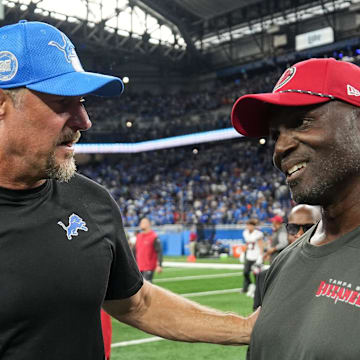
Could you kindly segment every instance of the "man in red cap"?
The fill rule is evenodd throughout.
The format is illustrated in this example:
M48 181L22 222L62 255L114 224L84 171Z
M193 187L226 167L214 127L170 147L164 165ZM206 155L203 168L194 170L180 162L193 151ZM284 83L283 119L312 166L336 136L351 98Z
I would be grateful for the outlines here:
M322 217L319 223L281 253L272 264L266 277L262 310L253 330L250 347L251 359L295 359L299 360L326 359L358 359L360 352L358 333L360 329L360 282L359 278L360 232L360 203L359 199L360 177L360 68L353 64L333 59L311 59L296 64L284 72L271 94L246 95L237 100L232 111L233 126L243 135L254 137L271 135L275 142L273 160L275 165L284 175L295 202L321 206Z
M264 259L270 258L270 263L272 263L276 256L288 245L287 232L285 227L283 223L283 219L280 215L275 215L271 220L273 228L273 233L271 237L271 245L264 255Z

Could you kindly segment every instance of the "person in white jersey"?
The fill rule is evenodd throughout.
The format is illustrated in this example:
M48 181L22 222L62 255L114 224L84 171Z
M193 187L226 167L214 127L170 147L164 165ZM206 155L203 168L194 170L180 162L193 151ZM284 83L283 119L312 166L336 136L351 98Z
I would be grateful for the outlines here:
M251 269L254 264L258 262L262 262L263 252L263 240L264 236L262 232L255 227L258 223L257 219L249 219L246 224L246 228L243 233L243 237L245 241L246 247L245 257L244 272L244 279L243 288L242 292L250 296L255 289L255 281L253 282L251 278Z

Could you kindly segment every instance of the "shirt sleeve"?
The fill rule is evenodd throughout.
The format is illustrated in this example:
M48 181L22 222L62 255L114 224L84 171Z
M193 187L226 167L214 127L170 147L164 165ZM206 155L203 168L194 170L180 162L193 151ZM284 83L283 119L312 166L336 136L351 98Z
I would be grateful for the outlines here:
M111 247L113 257L109 277L107 290L105 298L107 300L111 300L125 298L132 296L143 286L143 278L139 270L127 240L124 230L120 210L115 201L111 197L111 217L109 220L109 226L111 226L110 237L108 241Z

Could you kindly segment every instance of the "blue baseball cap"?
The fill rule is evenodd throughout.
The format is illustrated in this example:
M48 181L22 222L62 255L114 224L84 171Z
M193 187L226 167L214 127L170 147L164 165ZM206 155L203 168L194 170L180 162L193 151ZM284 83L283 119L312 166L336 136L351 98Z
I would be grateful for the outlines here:
M84 71L75 50L74 46L67 36L56 28L43 22L29 22L22 19L19 23L6 26L0 28L0 89L7 89L21 87L25 87L39 92L63 96L80 96L89 94L101 96L116 96L122 93L124 86L121 80L117 77Z

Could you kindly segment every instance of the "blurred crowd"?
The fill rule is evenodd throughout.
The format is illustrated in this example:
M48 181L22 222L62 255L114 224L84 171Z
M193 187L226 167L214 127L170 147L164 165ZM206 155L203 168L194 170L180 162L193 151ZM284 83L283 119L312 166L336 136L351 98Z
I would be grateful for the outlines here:
M217 80L215 84L205 90L186 92L174 92L155 94L147 92L135 93L127 88L120 99L91 97L87 99L86 107L93 122L93 127L91 131L83 134L82 141L87 142L136 142L231 127L230 118L231 107L237 98L247 93L271 92L277 80L289 64L282 63L276 66L272 65L265 66L260 69L248 71L244 71L229 77ZM360 60L360 49L356 49L355 57L342 56L342 52L331 54L324 54L324 56L332 56L359 64ZM297 61L306 59L297 59Z
M231 141L201 145L194 153L192 147L168 149L160 151L137 154L122 154L108 156L80 167L80 172L102 184L107 188L118 203L122 211L125 226L137 226L142 217L147 216L154 225L175 224L231 224L244 223L251 218L256 218L263 222L267 222L275 215L284 215L291 206L290 196L283 177L272 165L272 143L261 145L256 141L243 138ZM120 99L100 99L92 98L87 104L87 109L93 122L93 129L83 135L83 142L134 142L230 127L230 109L235 100L240 96L247 93L270 92L284 69L283 66L250 76L245 72L239 75L237 79L221 83L209 90L200 92L155 95L147 93L139 94L125 92ZM359 57L350 60L357 63Z
M218 81L217 85L210 89L199 92L188 93L184 92L179 92L172 94L152 94L145 92L138 95L126 90L120 99L103 99L94 97L87 99L86 107L93 122L93 127L90 132L83 134L83 141L90 142L135 142L225 128L231 127L230 118L230 112L231 106L238 97L249 92L256 92L271 91L274 83L281 73L281 68L268 73L250 76L245 73L241 74L238 79L224 82Z
M261 145L256 141L241 138L236 140L200 146L194 154L192 147L170 149L139 154L106 156L103 160L79 167L80 172L105 186L118 203L122 212L125 226L137 226L142 217L147 216L154 225L174 224L178 223L189 224L232 224L243 223L250 218L256 217L263 222L268 222L270 218L277 214L283 215L290 207L290 197L282 175L272 166L271 145Z

